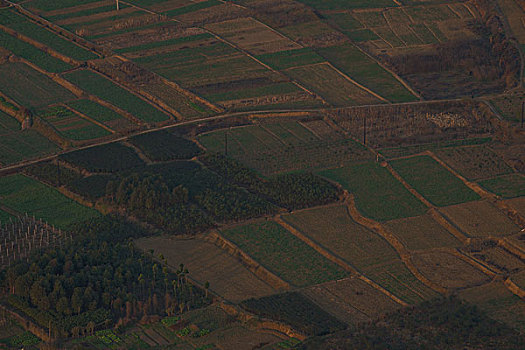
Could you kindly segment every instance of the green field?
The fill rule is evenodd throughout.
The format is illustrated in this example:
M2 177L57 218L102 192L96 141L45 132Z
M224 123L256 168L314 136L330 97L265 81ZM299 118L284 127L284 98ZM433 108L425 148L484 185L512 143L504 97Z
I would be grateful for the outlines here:
M462 181L447 170L429 156L420 156L411 158L391 161L391 165L411 186L433 204L437 206L446 206L476 200L480 198L477 194L467 187Z
M0 91L14 100L23 106L29 108L40 108L52 104L72 100L76 98L72 93L56 83L46 76L26 65L22 63L9 63L0 65Z
M322 171L319 174L337 182L350 192L356 195L356 204L359 210L366 216L381 221L389 220L420 215L426 211L426 207L415 197L399 182L390 174L388 170L373 162L369 162L346 167Z
M6 114L0 111L0 165L6 165L18 162L27 159L49 154L59 150L58 146L54 144L34 130L20 130L20 124L17 120Z
M54 127L60 135L71 140L78 141L89 140L111 135L111 132L87 120L82 118L78 115L65 107L60 106L49 108L38 116Z
M12 209L21 214L27 214L43 220L51 224L64 229L72 224L86 220L100 215L96 210L85 207L66 197L56 190L33 179L20 175L13 175L0 178L0 204Z
M417 304L425 300L429 300L438 296L436 292L426 286L413 275L400 260L398 260L387 264L375 266L365 271L365 275L401 299L410 304Z
M29 8L33 8L42 11L50 11L77 6L79 5L79 0L30 0L28 6ZM82 4L85 4L99 1L101 0L82 0Z
M359 270L366 268L373 265L386 263L399 258L394 249L382 238L366 228L353 221L349 215L345 206L340 206L334 207L330 206L301 211L293 214L283 216L283 219L304 234L328 250L334 253Z
M0 209L0 225L4 223L9 222L9 220L14 219L14 216L13 216L6 212Z
M510 174L489 179L485 180L479 182L480 185L485 188L489 191L498 195L504 198L509 198L525 196L525 177L521 174Z
M222 231L223 235L254 259L286 281L300 287L321 283L346 276L346 272L336 265L325 258L285 229L273 221L260 221L256 223L236 227Z
M117 10L115 4L110 4L112 5L102 6L94 8L72 12L64 13L58 15L48 16L43 16L47 19L53 22L55 22L75 17L81 17L95 15L101 13L108 12ZM121 3L123 4L119 4L119 8L122 9L129 7L128 5Z
M17 56L23 58L48 72L59 73L71 68L70 65L60 60L53 57L31 45L7 34L7 33L0 31L0 42L2 43L2 47L10 51Z
M123 128L132 124L128 120L119 114L112 110L108 108L90 100L84 99L80 99L67 103L67 106L99 122L112 128L119 129L119 126Z
M130 113L142 120L148 122L158 122L167 120L168 116L155 108L137 96L115 84L109 80L98 74L88 70L78 70L71 73L66 74L65 78L88 92L101 98Z
M298 0L301 2L318 10L344 10L364 8L374 8L393 7L397 6L395 2L391 0L354 0L350 1L346 0Z
M300 49L281 51L257 56L257 58L270 66L275 69L281 70L289 68L319 63L326 61L311 49L309 48L302 48Z
M321 48L316 51L329 61L337 68L345 73L359 83L369 88L383 97L393 102L406 102L416 100L416 97L411 94L394 76L379 65L379 64L350 44Z
M204 95L206 99L212 102L227 101L232 100L253 98L256 97L287 94L295 93L303 91L292 83L284 82L286 83L278 83L262 86L260 87L246 88L239 90L233 90L228 92L224 92Z
M80 61L82 61L99 58L98 56L86 49L82 48L50 31L29 20L28 18L13 11L4 11L6 10L0 12L0 23L47 46L64 55Z

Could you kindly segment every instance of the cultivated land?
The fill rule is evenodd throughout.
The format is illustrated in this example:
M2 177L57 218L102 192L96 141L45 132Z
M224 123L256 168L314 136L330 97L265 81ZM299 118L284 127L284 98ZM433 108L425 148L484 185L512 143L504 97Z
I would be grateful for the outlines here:
M30 271L25 263L0 272L1 302L35 324L28 330L0 314L0 345L30 348L54 338L65 348L277 349L298 347L309 349L328 341L341 348L358 348L393 341L398 348L419 348L423 338L430 349L468 343L472 348L522 348L525 315L524 259L525 253L524 138L520 125L522 90L523 6L516 0L481 1L203 0L140 0L120 3L119 11L111 0L18 0L8 7L0 0L0 253L9 263L42 244L46 247L55 226L73 238L28 259ZM421 303L451 293L479 307L501 325L453 299ZM43 220L25 232L26 214ZM506 335L515 340L512 347L499 342ZM413 330L418 339L402 344ZM345 336L354 327L359 336ZM396 334L400 324L407 332Z

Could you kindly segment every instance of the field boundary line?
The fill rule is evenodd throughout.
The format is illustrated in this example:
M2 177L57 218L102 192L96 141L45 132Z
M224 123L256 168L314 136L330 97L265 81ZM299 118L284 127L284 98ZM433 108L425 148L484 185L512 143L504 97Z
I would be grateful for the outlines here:
M457 239L464 244L468 244L471 242L471 238L469 237L457 227L453 224L436 208L431 208L428 212L433 219L449 233Z
M252 258L232 242L228 240L217 231L214 230L204 237L204 240L214 244L225 251L233 257L237 257L244 266L257 277L276 290L291 290L292 288L290 284L279 277Z
M498 245L499 245L510 253L514 255L517 255L520 259L525 260L525 250L524 250L510 241L505 237L501 238L497 238Z
M63 103L59 103L58 105L63 106L63 107L84 119L85 119L94 124L99 126L104 129L114 134L117 132L104 124L80 112L74 109Z
M499 275L501 275L501 273L502 272L493 270L493 268L490 268L471 256L464 253L457 249L452 249L451 251L454 255L475 268L481 271L487 275L494 278Z
M422 195L407 182L406 181L388 162L385 162L385 168L390 172L393 177L397 180L412 194L424 204L429 208L435 208L435 206Z
M522 299L524 299L525 297L525 290L523 289L512 281L510 277L504 281L504 284L510 292L511 292Z
M355 202L355 198L353 194L349 194L345 189L347 209L350 215L356 222L370 229L381 237L394 248L399 255L401 260L407 268L414 276L418 280L431 289L441 294L447 293L447 289L431 281L419 271L412 261L411 254L405 246L390 232L380 223L368 218L364 217L358 210Z

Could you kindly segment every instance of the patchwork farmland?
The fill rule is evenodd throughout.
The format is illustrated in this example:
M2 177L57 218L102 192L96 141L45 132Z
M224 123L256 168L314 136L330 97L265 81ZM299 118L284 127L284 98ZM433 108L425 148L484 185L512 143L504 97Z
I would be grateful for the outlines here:
M523 96L522 75L524 6L517 0L426 1L256 0L142 0L117 2L109 0L0 0L0 253L7 269L0 271L1 305L16 314L16 320L0 311L0 343L10 347L44 347L53 341L67 348L288 349L361 348L390 341L395 348L458 348L467 344L473 348L523 348L525 257L525 142L521 121ZM44 247L45 233L58 231L73 239L29 257L20 247ZM25 220L38 223L42 243L19 229Z

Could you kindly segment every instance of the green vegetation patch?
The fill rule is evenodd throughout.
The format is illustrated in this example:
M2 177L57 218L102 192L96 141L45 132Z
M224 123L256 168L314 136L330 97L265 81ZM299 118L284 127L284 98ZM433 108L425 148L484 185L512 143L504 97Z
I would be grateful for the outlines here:
M225 101L250 98L263 96L287 94L294 93L302 91L295 84L291 83L277 83L264 86L251 88L247 88L240 90L235 90L227 92L205 95L205 98L212 102Z
M306 286L325 282L346 276L346 272L340 267L329 261L309 246L282 227L273 221L261 221L256 223L239 226L222 231L225 237L233 242L243 251L285 280L297 286Z
M75 0L31 0L28 4L28 8L33 8L42 11L52 11L60 9L67 8L94 2L101 1L99 0L81 0L83 1Z
M144 166L145 164L139 157L134 150L119 143L113 143L71 152L60 156L61 159L74 165L92 172L116 172Z
M20 124L17 120L6 114L0 111L0 165L6 165L18 162L27 159L45 155L58 151L59 147L34 130L26 130L22 131Z
M301 49L282 51L257 56L258 59L271 66L272 68L281 70L282 69L324 62L325 59L309 48L301 48Z
M525 196L525 177L521 174L510 174L480 181L479 180L479 184L491 192L496 194L504 198L509 198Z
M43 44L64 55L80 61L82 61L99 58L97 55L69 41L55 33L48 30L29 20L28 18L13 11L4 11L6 10L0 12L0 23Z
M158 122L166 120L170 118L165 114L140 98L109 80L100 75L88 70L79 70L66 74L65 78L88 92L101 98L147 122Z
M0 42L2 43L2 47L10 51L17 56L23 58L48 72L59 73L71 68L70 65L58 59L53 57L46 53L27 43L9 35L7 33L0 31Z
M51 224L61 228L66 228L75 223L99 216L100 215L96 210L85 207L66 197L56 190L35 180L22 175L14 175L0 178L0 204L4 205L22 214L27 214L43 220Z
M0 209L0 224L9 222L11 220L15 218L14 216Z
M354 0L350 1L346 0L322 0L324 1L316 0L298 0L307 5L312 7L317 10L343 10L365 8L374 8L393 7L398 6L394 1L390 0Z
M344 45L321 48L317 49L318 53L332 63L339 69L361 84L371 89L385 98L393 102L404 102L416 100L416 97L409 92L394 76L383 68L371 58L351 44L344 44Z
M319 174L339 183L346 189L356 195L356 204L358 208L364 215L379 221L383 221L400 218L415 216L423 214L427 208L400 183L392 176L388 170L373 162L369 162L341 168L328 170L320 172Z
M269 318L290 325L295 329L309 335L322 335L346 329L346 325L322 309L300 293L296 292L290 292L281 294L264 297L257 299L250 299L241 303L241 306L249 311L265 318Z
M72 100L76 97L69 91L41 73L22 63L9 63L0 65L0 89L3 93L22 105L28 108L40 108L52 104Z
M477 200L481 197L467 187L462 181L447 170L429 156L420 156L411 158L392 161L391 165L411 186L433 204L439 206L445 206Z
M127 120L119 114L112 110L93 101L85 99L80 99L67 103L67 107L68 106L77 111L99 122L104 123L110 122L118 120Z
M165 161L179 159L190 159L201 153L201 149L193 142L187 139L177 136L166 131L157 131L136 136L131 138L130 142L140 149L150 159L156 161Z

